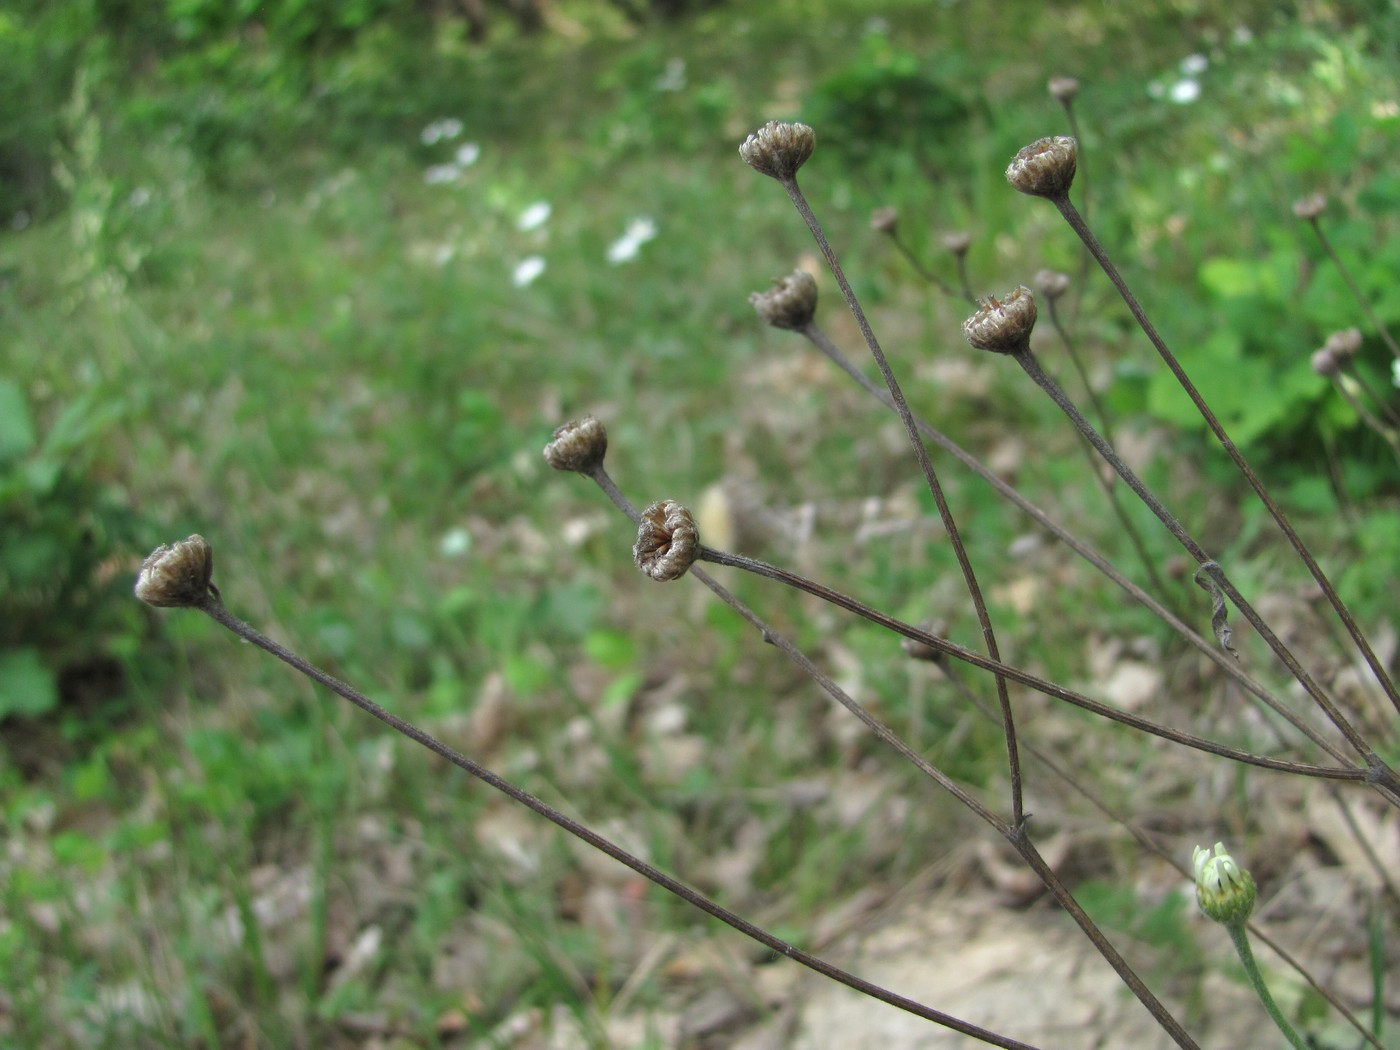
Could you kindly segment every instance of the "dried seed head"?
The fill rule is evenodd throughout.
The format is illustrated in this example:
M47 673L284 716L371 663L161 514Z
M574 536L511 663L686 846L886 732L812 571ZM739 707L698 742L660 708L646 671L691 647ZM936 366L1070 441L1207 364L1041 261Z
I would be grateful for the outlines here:
M643 573L657 581L668 581L680 578L695 560L699 549L699 535L693 516L688 509L676 501L666 500L653 503L643 511L633 552L635 562Z
M1037 310L1034 296L1026 286L1019 286L1000 301L993 297L982 300L980 309L963 323L963 334L974 348L1000 353L1016 353L1029 351L1029 339L1037 318Z
M1252 912L1257 896L1256 885L1248 871L1240 867L1226 851L1222 843L1217 842L1213 851L1200 847L1195 848L1193 856L1198 902L1203 912L1214 921L1228 925L1244 924Z
M1344 360L1353 356L1358 352L1362 343L1362 334L1356 326L1330 334L1324 344L1324 349L1331 351L1337 358L1339 363Z
M1067 194L1075 174L1077 159L1077 142L1073 137L1055 136L1040 139L1019 151L1006 171L1007 180L1014 188L1023 193L1050 198L1062 197Z
M1051 96L1061 103L1071 102L1077 96L1080 86L1079 81L1074 77L1057 76L1050 79L1047 86Z
M1300 199L1293 204L1292 209L1296 217L1303 220L1313 220L1322 214L1327 205L1327 197L1321 193L1314 193Z
M971 235L964 231L954 231L943 235L940 239L942 246L956 256L962 256L966 254L971 244Z
M790 181L812 153L815 143L815 132L805 124L770 121L757 131L749 135L739 148L742 159L757 171L781 181Z
M1033 281L1036 291L1050 301L1056 300L1068 290L1070 283L1070 277L1063 273L1046 269L1040 269L1034 276Z
M891 206L876 208L872 213L870 222L871 228L877 232L893 236L896 232L898 220L898 212L896 208Z
M185 540L157 547L143 562L134 589L135 596L146 604L156 607L196 607L207 601L211 593L217 596L217 589L212 586L213 559L212 548L202 536L193 533Z
M1337 375L1341 369L1338 354L1329 346L1324 346L1313 353L1311 357L1311 368L1318 376L1329 377Z
M801 330L812 322L817 304L817 285L814 277L802 269L778 279L769 291L750 293L749 300L762 321L772 327L790 330Z
M590 474L601 466L607 449L607 436L603 423L591 416L561 424L553 433L552 439L545 447L542 454L549 465L557 470Z

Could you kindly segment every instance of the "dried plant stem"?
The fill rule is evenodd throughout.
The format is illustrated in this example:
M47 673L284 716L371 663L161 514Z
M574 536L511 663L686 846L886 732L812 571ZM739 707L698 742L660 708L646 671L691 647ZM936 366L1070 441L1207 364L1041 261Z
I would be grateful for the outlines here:
M765 641L778 647L832 698L853 714L879 738L1004 837L1072 917L1091 942L1162 1027L1184 1049L1197 1045L1155 996L1088 915L1036 849L1026 833L1024 817L1011 824L1003 820L911 748L822 671L803 652L701 568L692 565L690 573L758 631ZM625 513L632 506L600 464L587 472ZM718 553L702 547L701 558ZM713 557L707 559L723 564L733 564Z
M904 427L926 483L934 499L975 609L988 655L995 661L1000 661L999 649L987 607L965 546L909 407L891 367L837 258L793 174L779 179L791 201L806 223L840 288L843 296L882 375L894 408ZM1013 713L1005 680L998 674L996 683L1009 771L1013 825L1019 826L1024 819L1023 788Z
M1188 881L1194 880L1194 872L1181 862L1149 833L1138 826L1122 813L1106 803L1045 751L1023 739L1022 750L1040 763L1062 782L1107 818L1124 829L1143 848L1173 868ZM1378 1050L1386 1050L1358 1017L1329 989L1320 984L1306 968L1255 923L1249 923L1249 932L1267 946L1305 981L1353 1027L1361 1038ZM997 721L996 713L976 696L954 669L939 661L938 668L962 698L992 723ZM1352 819L1349 810L1342 807L1358 843L1373 856L1372 868L1388 887L1389 875ZM1341 806L1341 793L1334 785L1328 785L1329 792Z
M1089 458L1091 474L1104 493L1157 593L1165 595L1172 593L1161 577L1138 528L1118 497L1118 492L1112 480L1104 476L1091 446L1081 444ZM1057 309L1057 297L1047 297L1049 316L1088 397L1109 444L1118 444L1112 428L1111 417L1095 390L1075 344L1062 322ZM1089 257L1086 251L1084 257L1087 262Z
M742 569L774 580L813 595L947 656L1018 683L1053 698L1062 700L1104 718L1191 748L1247 764L1278 771L1341 781L1369 781L1377 779L1373 768L1327 767L1270 758L1208 740L1117 709L1014 666L993 660L981 654L882 613L858 600L794 573L748 557L701 546L698 556L700 560Z
M796 947L726 909L693 888L634 855L410 723L383 708L351 686L331 676L233 616L216 595L211 594L197 608L242 639L266 651L401 734L424 747L664 889L766 947L856 991L993 1046L1017 1050L1038 1050L1033 1046L977 1026L876 985Z
M1246 674L1237 662L1185 623L1152 595L1127 578L1102 556L1036 506L984 464L926 421L915 416L915 423L921 435L952 455L990 485L1001 496L1016 506L1174 630L1245 690L1339 762L1345 762L1345 753ZM798 331L859 385L888 408L893 406L888 392L860 371L812 321Z
M1359 374L1353 370L1349 376L1338 375L1334 379L1334 386L1340 395L1365 423L1371 429L1384 439L1400 463L1400 438L1395 429L1382 422L1356 397L1348 387L1348 378L1357 381L1359 386L1375 400L1374 396L1359 379Z
M1081 211L1086 221L1090 211L1090 198L1088 182L1088 174L1083 163L1083 139L1071 98L1065 98L1061 101L1070 129L1070 134L1078 144L1079 150L1076 160L1075 183L1079 189ZM1076 321L1081 314L1084 295L1086 290L1088 273L1092 264L1092 256L1087 248L1080 253L1079 268L1074 285L1074 316Z
M958 293L954 288L925 266L921 262L908 246L899 237L897 231L891 231L888 236L897 249L911 265L919 277L936 288L945 295L951 298L958 298Z
M1332 245L1322 228L1318 216L1312 215L1306 220L1312 228L1327 255L1342 277L1352 295L1370 323L1396 358L1400 360L1400 347L1374 312L1368 300L1364 295L1350 272Z
M1192 401L1218 441L1251 486L1322 590L1396 710L1400 712L1400 695L1393 681L1328 577L1258 476L1248 464L1156 329L1103 247L1065 193L1050 199L1096 260L1112 282L1142 330Z
M1371 747L1297 660L1289 649L1245 598L1238 591L1218 564L1154 495L1108 443L1093 428L1055 380L1048 374L1027 349L1009 355L1057 405L1182 546L1198 563L1203 571L1235 605L1357 752L1369 761L1379 762ZM1390 777L1391 785L1400 785L1392 771Z

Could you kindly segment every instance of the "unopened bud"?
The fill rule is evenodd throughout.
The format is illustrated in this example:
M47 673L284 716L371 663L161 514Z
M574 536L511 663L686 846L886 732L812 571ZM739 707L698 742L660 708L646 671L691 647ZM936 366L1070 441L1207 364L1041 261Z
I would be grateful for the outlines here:
M1362 343L1362 334L1356 326L1330 334L1324 344L1324 348L1332 352L1340 361L1353 356L1358 352Z
M1324 346L1313 353L1310 361L1312 369L1318 376L1331 377L1336 375L1341 371L1338 355L1330 346Z
M1057 76L1050 79L1047 86L1051 96L1061 103L1069 103L1077 96L1080 86L1078 79L1071 77Z
M557 470L590 474L601 466L607 449L607 437L604 425L594 417L589 416L560 425L553 433L552 440L544 447L543 454L549 465Z
M1241 868L1225 850L1223 844L1218 842L1213 851L1200 847L1195 848L1193 858L1198 902L1203 912L1214 921L1227 925L1244 924L1253 910L1257 895L1256 886L1248 871Z
M1073 137L1055 136L1040 139L1019 151L1006 171L1006 178L1014 188L1023 193L1050 198L1058 198L1066 195L1073 181L1077 160L1077 142Z
M980 309L963 323L963 332L969 343L975 348L998 353L1012 354L1029 351L1029 339L1037 318L1037 309L1034 296L1026 286L1019 286L1001 301L992 296L982 301Z
M818 295L815 277L801 269L778 279L769 291L750 293L749 300L760 318L771 327L790 330L801 330L811 323L815 313Z
M665 582L680 578L695 560L699 549L699 533L692 514L684 505L672 500L654 502L642 512L637 538L633 550L634 560L640 570L654 580Z
M770 121L757 131L749 135L739 148L742 159L757 171L781 181L788 181L794 178L797 171L812 153L815 143L815 132L805 124Z
M896 232L898 220L898 210L891 206L876 208L872 213L870 222L871 228L877 232L893 236Z
M1313 220L1322 214L1327 205L1327 197L1321 193L1314 193L1300 199L1293 204L1292 209L1296 217L1303 220Z
M964 231L954 231L943 235L940 239L942 246L956 256L964 256L969 249L972 239L970 234Z
M1033 284L1038 292L1048 300L1056 300L1068 290L1070 283L1070 277L1064 273L1042 268L1033 276Z
M193 533L185 540L157 547L143 562L134 589L135 596L146 604L156 607L195 607L204 604L212 593L217 597L217 590L212 586L213 558L211 547L202 536Z

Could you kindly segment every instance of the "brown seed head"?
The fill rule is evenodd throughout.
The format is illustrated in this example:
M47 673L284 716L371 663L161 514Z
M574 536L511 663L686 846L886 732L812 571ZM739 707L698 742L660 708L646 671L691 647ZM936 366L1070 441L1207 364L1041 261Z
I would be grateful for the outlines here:
M815 145L815 132L805 124L770 121L757 131L749 135L739 148L741 158L757 171L781 181L788 181L794 178L797 171L812 153Z
M697 556L699 547L698 529L690 511L677 501L665 500L653 503L642 512L637 538L633 551L634 559L639 569L653 580L668 581L677 579L684 575Z
M588 416L562 425L553 432L552 440L544 447L543 456L550 466L557 470L589 474L601 466L607 449L607 437L604 425L594 417Z
M1324 344L1324 348L1334 353L1340 362L1355 355L1358 351L1362 343L1362 334L1356 326L1330 334Z
M1036 291L1050 301L1056 300L1068 290L1070 283L1070 277L1063 273L1046 269L1040 269L1034 276L1033 281Z
M1058 198L1066 195L1073 181L1077 160L1077 142L1073 137L1055 136L1040 139L1019 151L1006 171L1007 180L1014 188L1023 193L1050 198Z
M134 589L135 596L146 604L156 607L196 607L207 601L211 593L217 596L217 590L212 586L213 558L211 547L201 535L192 534L185 540L157 547L143 562Z
M963 333L973 348L1011 354L1029 351L1029 339L1038 315L1034 296L1028 288L1019 286L1002 300L991 297L983 301L979 310L963 323Z
M1079 81L1074 77L1057 76L1050 79L1047 86L1051 96L1063 104L1070 102L1077 96L1080 86Z
M898 212L896 208L891 206L876 208L872 213L870 223L872 230L892 236L896 232L898 220Z
M748 299L761 319L772 327L789 330L801 330L812 322L817 304L817 285L813 276L804 270L797 270L792 273L778 279L769 291L751 293Z
M1293 204L1292 208L1296 217L1303 220L1313 220L1322 214L1327 205L1327 197L1321 193L1314 193L1300 199Z

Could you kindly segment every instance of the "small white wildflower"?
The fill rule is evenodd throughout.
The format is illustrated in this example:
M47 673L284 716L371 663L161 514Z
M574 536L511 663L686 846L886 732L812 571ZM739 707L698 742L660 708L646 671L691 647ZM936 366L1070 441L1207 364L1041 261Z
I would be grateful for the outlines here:
M1207 69L1209 62L1205 55L1198 53L1194 53L1183 59L1178 66L1182 76L1190 78L1197 77Z
M439 551L445 557L454 558L463 556L469 552L472 544L472 537L468 530L460 526L449 530L443 534L439 541Z
M1232 38L1235 43L1239 45L1247 45L1253 41L1253 34L1251 29L1247 26L1243 25L1238 25L1232 32Z
M1175 83L1170 90L1169 96L1172 101L1179 104L1190 104L1199 98L1201 91L1199 82L1193 79L1184 79Z
M479 158L482 151L478 143L468 142L457 148L454 155L454 161L459 168L471 167Z
M457 118L443 118L430 123L423 128L420 134L420 140L426 146L431 146L440 141L451 140L460 135L463 129L463 123Z
M517 221L517 226L520 231L527 232L541 227L550 217L553 208L547 201L538 201L528 206L521 214Z
M609 263L616 265L636 258L642 245L656 237L657 226L654 220L647 216L641 216L631 221L623 235L609 246L606 256Z
M1392 377L1393 385L1400 390L1400 359L1392 361Z
M453 164L436 164L428 167L424 173L424 181L430 185L446 185L457 181L461 173L459 168Z
M686 63L684 59L679 57L673 57L667 61L665 71L654 83L655 90L666 92L678 92L686 87Z
M514 286L520 288L528 286L542 274L546 268L546 263L543 257L537 255L524 258L514 269L512 275L512 282Z

